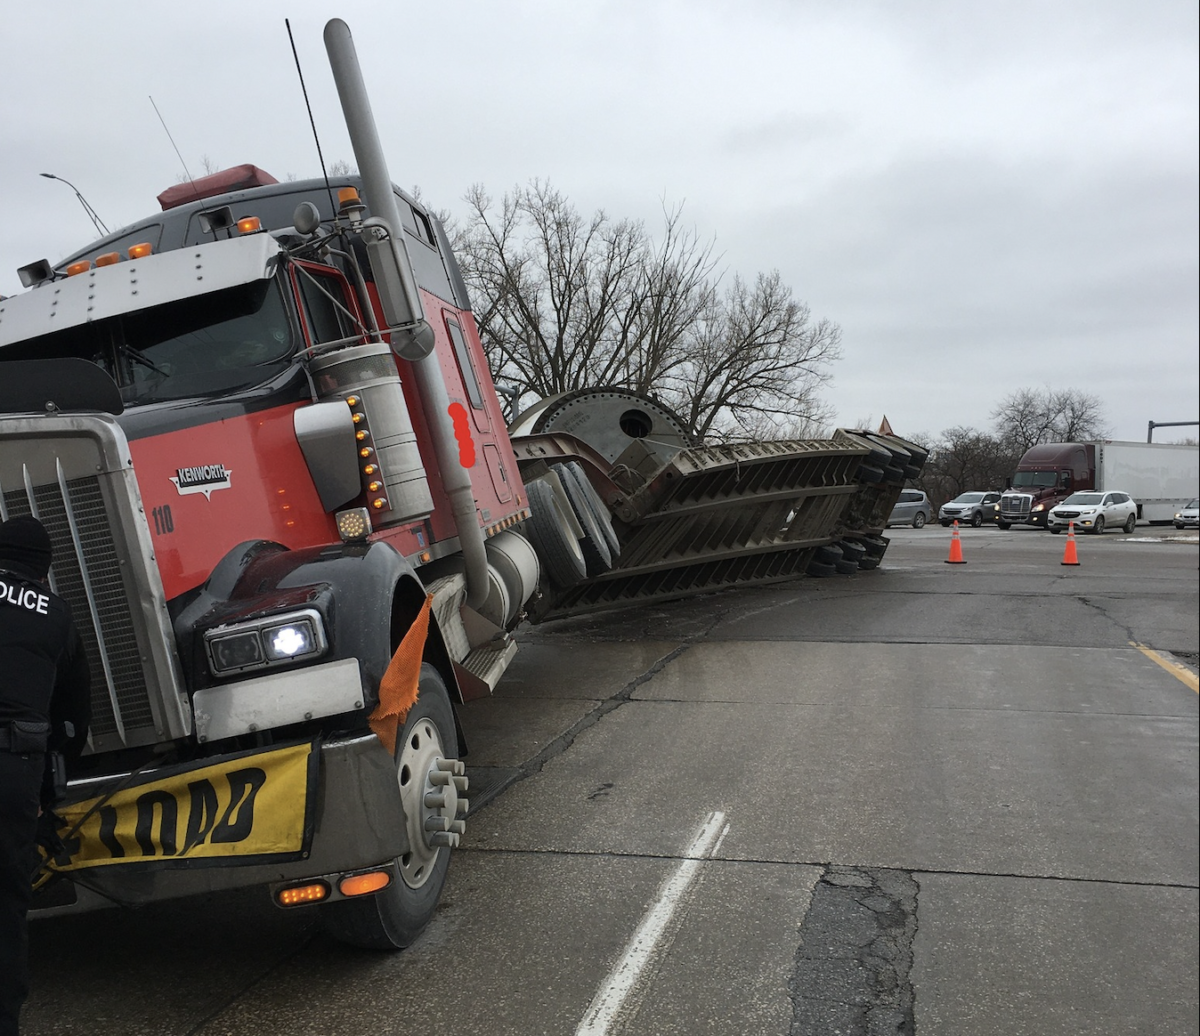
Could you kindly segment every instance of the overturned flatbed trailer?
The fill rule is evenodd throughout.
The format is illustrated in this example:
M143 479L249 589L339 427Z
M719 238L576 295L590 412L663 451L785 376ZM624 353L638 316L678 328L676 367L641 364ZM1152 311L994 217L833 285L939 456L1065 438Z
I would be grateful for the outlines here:
M681 425L662 404L628 391L607 388L570 393L567 405L540 404L533 419L514 424L513 447L525 480L556 470L564 483L583 475L609 512L592 516L611 537L610 566L584 565L585 575L573 579L570 566L552 570L529 614L533 621L649 600L682 597L735 585L768 583L804 575L826 575L878 566L888 541L881 535L904 482L918 475L927 455L920 447L898 437L841 429L828 439L775 441L709 446L690 445Z

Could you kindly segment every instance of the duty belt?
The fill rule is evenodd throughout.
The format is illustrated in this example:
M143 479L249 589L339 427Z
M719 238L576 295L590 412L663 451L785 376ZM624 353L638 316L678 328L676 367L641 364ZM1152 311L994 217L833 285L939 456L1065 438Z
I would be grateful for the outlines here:
M20 754L46 751L50 729L49 723L34 721L14 721L7 724L0 724L0 750Z

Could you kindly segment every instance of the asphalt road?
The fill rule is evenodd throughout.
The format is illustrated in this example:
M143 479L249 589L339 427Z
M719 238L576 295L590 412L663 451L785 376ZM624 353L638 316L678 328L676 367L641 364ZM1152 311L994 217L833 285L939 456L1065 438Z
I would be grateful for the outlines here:
M28 1036L53 1033L244 1034L722 1034L733 1036L917 1033L921 1036L1198 1033L1198 747L1195 673L1200 641L1197 538L1163 530L1078 538L1079 567L1061 566L1065 538L1029 530L964 530L963 565L948 565L949 531L896 529L882 569L559 621L523 633L524 646L495 696L461 711L471 752L472 814L437 916L418 944L403 954L364 954L327 941L309 911L279 912L258 892L37 922L31 935L35 987L25 1015Z

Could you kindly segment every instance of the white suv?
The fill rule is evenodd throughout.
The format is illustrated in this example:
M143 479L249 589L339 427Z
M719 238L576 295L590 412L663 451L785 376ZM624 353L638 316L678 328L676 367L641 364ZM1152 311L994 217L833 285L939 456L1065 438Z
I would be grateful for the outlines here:
M1103 533L1107 527L1120 527L1126 534L1133 533L1137 518L1137 504L1127 494L1119 492L1081 491L1072 494L1049 511L1046 526L1054 533L1059 533L1072 522L1081 531Z

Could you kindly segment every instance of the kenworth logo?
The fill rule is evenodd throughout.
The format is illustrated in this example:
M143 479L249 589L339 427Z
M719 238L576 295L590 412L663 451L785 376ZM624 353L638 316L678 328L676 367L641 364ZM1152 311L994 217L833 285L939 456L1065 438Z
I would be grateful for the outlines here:
M170 478L180 495L203 493L207 499L211 499L211 491L230 488L231 484L231 471L222 464L189 467L177 469L176 475Z

